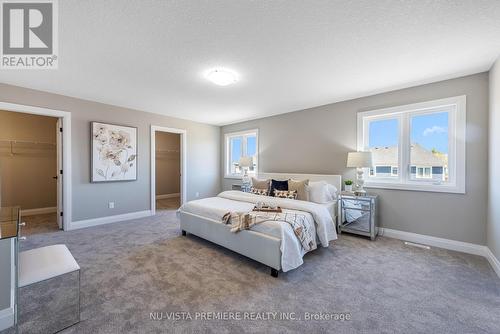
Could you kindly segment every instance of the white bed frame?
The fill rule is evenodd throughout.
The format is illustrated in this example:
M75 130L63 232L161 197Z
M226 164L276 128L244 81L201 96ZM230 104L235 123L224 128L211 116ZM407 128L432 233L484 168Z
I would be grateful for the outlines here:
M249 230L240 231L239 233L234 233L230 232L229 226L222 224L218 221L182 211L179 211L180 219L180 225L183 235L190 233L219 245L271 267L271 276L277 277L281 267L281 240L277 238ZM291 178L298 180L308 179L311 181L317 181L324 180L333 185L340 191L341 189L341 175L299 174L273 173L259 173L258 179L267 179L286 180Z

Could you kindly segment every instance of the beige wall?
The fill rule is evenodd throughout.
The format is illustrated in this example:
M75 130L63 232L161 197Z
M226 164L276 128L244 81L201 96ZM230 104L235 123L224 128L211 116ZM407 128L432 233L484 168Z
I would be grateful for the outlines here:
M24 209L55 207L57 199L57 183L52 177L56 175L57 161L56 146L38 144L40 145L20 143L13 145L14 155L11 155L10 145L3 140L18 140L36 142L56 143L56 118L26 114L0 111L0 166L1 206L8 206L20 205Z
M156 195L175 194L180 192L180 134L171 133L156 131Z
M500 170L500 60L499 58L490 72L490 86L489 95L490 99L489 118L489 169L488 214L488 227L487 225L488 246L495 256L500 260L500 175L498 174Z
M369 191L380 195L380 222L383 227L404 231L485 245L486 241L487 166L488 96L488 73L474 75L357 99L223 127L221 133L258 128L260 152L259 161L259 172L281 172L339 174L354 179L354 170L345 168L347 152L356 150L357 112L420 102L461 95L467 95L467 138L466 185L467 191L466 195L425 192L373 189ZM229 189L235 180L223 179L223 189Z

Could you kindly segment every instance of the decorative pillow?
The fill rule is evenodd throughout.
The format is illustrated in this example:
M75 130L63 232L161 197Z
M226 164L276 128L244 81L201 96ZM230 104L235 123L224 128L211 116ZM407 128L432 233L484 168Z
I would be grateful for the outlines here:
M296 199L297 197L297 191L295 190L280 190L274 189L274 197L281 198Z
M267 189L261 189L252 187L250 191L253 194L259 195L268 196L269 192L269 190Z
M271 190L270 192L273 197L274 195L274 190L288 190L288 180L282 181L280 181L273 179L271 181Z
M338 191L336 187L333 185L328 183L327 185L327 189L329 197L328 199L329 201L333 201L337 200Z
M308 201L308 193L306 188L309 183L309 180L304 180L300 181L291 179L289 180L288 181L288 190L295 190L297 193L297 198L295 199L306 201Z
M264 180L260 180L256 178L252 177L251 179L252 185L253 188L260 189L267 189L269 192L270 180L268 179Z
M310 182L308 186L309 200L309 201L322 204L322 203L326 203L330 201L331 196L328 191L328 184L324 181L319 181L317 182Z

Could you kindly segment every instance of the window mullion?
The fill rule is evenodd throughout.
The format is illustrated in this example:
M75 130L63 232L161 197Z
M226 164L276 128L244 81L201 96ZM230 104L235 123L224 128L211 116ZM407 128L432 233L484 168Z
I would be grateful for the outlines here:
M410 119L408 113L401 113L399 118L400 122L399 154L401 175L400 180L401 183L408 183L410 172L410 145L411 147L410 138L410 126L409 121Z

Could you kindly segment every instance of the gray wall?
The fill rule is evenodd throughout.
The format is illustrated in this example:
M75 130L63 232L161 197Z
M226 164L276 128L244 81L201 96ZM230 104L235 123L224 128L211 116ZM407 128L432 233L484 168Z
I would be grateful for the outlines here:
M500 169L500 60L499 58L490 72L490 84L489 133L489 174L488 219L487 234L488 238L487 242L490 249L497 258L500 259L500 175L497 174Z
M380 195L380 214L381 226L388 228L484 245L486 244L487 183L488 73L483 73L465 77L386 93L246 122L225 126L221 129L221 134L229 132L255 128L259 128L259 143L260 149L259 172L283 172L340 174L345 177L354 178L354 171L345 168L347 152L356 150L357 112L426 101L460 95L467 95L467 175L465 195L424 192L372 189L369 191ZM222 184L224 189L229 189L235 180L224 178Z
M150 209L150 126L155 125L174 128L187 129L187 200L195 198L195 193L199 191L200 197L212 196L220 192L220 128L184 120L68 97L4 84L0 84L0 101L69 111L72 115L72 159L73 221L127 213ZM108 122L138 127L138 181L94 184L89 182L90 178L90 121ZM0 305L2 305L6 294L10 294L10 280L0 276ZM10 260L10 252L0 249L0 263ZM115 201L115 209L108 209L108 201Z
M155 125L167 127L187 129L187 196L188 200L195 198L195 193L199 192L201 198L216 194L220 189L220 162L219 153L220 131L219 127L114 106L48 93L2 84L0 84L0 101L16 103L69 111L72 115L72 155L73 221L127 213L150 209L150 126ZM108 122L138 127L138 180L129 182L103 183L90 183L90 121ZM115 201L115 209L108 209L108 201Z

